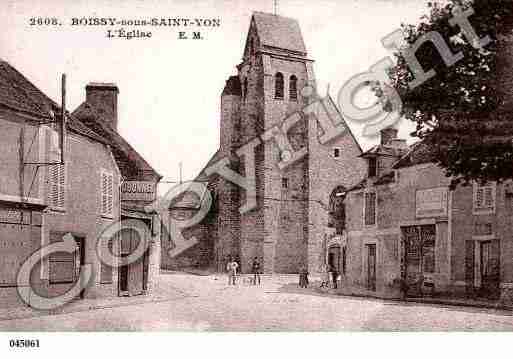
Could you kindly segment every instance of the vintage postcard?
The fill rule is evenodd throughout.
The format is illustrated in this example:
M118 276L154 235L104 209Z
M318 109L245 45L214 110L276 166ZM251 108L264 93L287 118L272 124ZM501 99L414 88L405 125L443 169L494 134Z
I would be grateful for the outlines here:
M37 350L44 340L39 335L13 335L18 332L237 332L512 331L513 325L513 6L512 0L325 0L316 2L303 0L87 0L1 0L0 11L0 327L11 350Z

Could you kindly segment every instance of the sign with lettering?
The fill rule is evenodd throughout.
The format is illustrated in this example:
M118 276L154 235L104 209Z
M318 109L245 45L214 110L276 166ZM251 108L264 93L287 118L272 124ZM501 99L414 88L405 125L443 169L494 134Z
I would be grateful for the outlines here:
M442 217L447 216L447 205L448 191L447 187L439 187L441 188L436 188L421 190L416 190L416 218L435 217Z
M127 181L122 183L121 190L121 201L147 201L149 202L155 200L156 190L156 185L154 182L142 181Z

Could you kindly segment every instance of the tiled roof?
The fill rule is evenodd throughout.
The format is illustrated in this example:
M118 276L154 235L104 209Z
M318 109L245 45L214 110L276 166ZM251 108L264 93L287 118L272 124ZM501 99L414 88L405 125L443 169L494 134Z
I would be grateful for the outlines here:
M393 167L395 169L412 166L425 163L429 163L434 161L434 156L430 150L429 152L428 146L422 142L418 142L411 146L409 152L407 153L394 164Z
M360 157L366 157L374 155L383 155L388 156L401 157L405 155L408 151L407 149L399 148L391 146L379 144L374 146L370 149L360 155Z
M301 32L299 23L294 19L261 12L254 12L253 17L257 30L261 45L298 52L306 54L306 49Z
M47 96L12 66L8 63L0 59L0 104L1 104L13 110L23 112L46 121L50 120L54 114L59 114L61 111L60 106ZM85 126L75 118L67 113L68 128L74 132L88 137L99 142L106 143L106 140Z
M138 179L143 171L153 173L157 178L162 178L136 150L115 130L107 123L93 106L84 101L73 113L81 122L96 133L100 134L104 138L111 147L112 151L122 175L127 179Z
M228 95L232 95L241 96L242 92L240 80L238 76L230 76L230 77L226 82L226 84L222 93L223 96Z

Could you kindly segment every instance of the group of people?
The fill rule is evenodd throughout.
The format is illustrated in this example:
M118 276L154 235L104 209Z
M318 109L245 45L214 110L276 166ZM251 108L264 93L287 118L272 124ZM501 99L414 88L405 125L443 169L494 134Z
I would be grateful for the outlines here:
M330 288L330 282L333 289L337 289L337 282L339 273L336 268L332 265L325 264L320 267L321 277L321 281L320 288ZM301 265L299 272L299 288L308 288L309 282L308 277L309 273L306 265Z
M228 275L228 285L236 285L236 281L237 275L240 271L240 261L238 261L229 256L226 268ZM261 265L258 257L254 257L254 258L250 264L251 272L253 277L251 281L253 285L260 285L261 281L261 276L260 278L261 270Z
M333 265L329 264L322 265L320 270L321 274L321 281L320 288L330 288L337 289L337 281L339 273ZM240 271L240 261L229 256L226 266L226 270L228 274L228 285L236 285L237 276ZM257 256L250 263L251 273L252 277L251 282L254 285L260 285L261 281L261 263ZM299 273L299 287L308 289L309 281L308 277L309 273L306 265L302 264L300 268Z

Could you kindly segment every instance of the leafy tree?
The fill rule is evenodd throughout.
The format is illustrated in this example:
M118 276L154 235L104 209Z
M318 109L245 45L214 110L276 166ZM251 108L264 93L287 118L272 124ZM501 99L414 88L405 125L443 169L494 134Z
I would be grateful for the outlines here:
M465 56L453 66L447 67L434 46L428 42L417 51L416 55L425 72L433 68L436 72L435 76L413 89L407 85L414 77L403 55L399 51L395 55L397 63L390 73L392 85L398 92L403 102L403 116L416 123L416 128L412 135L420 138L428 152L430 159L446 170L446 175L454 178L453 186L460 182L467 183L472 180L486 181L491 180L500 181L513 178L513 106L507 112L506 99L513 103L513 80L505 87L503 74L513 73L513 49L507 54L505 36L513 37L513 0L449 0L444 3L428 2L428 14L422 17L418 24L401 24L405 37L405 46L409 46L422 36L434 30L442 35L453 54L460 52ZM460 28L449 24L453 10L457 5L462 11L472 7L475 13L469 19L479 38L489 35L491 42L482 49L468 42ZM386 95L377 87L376 94L387 104Z

